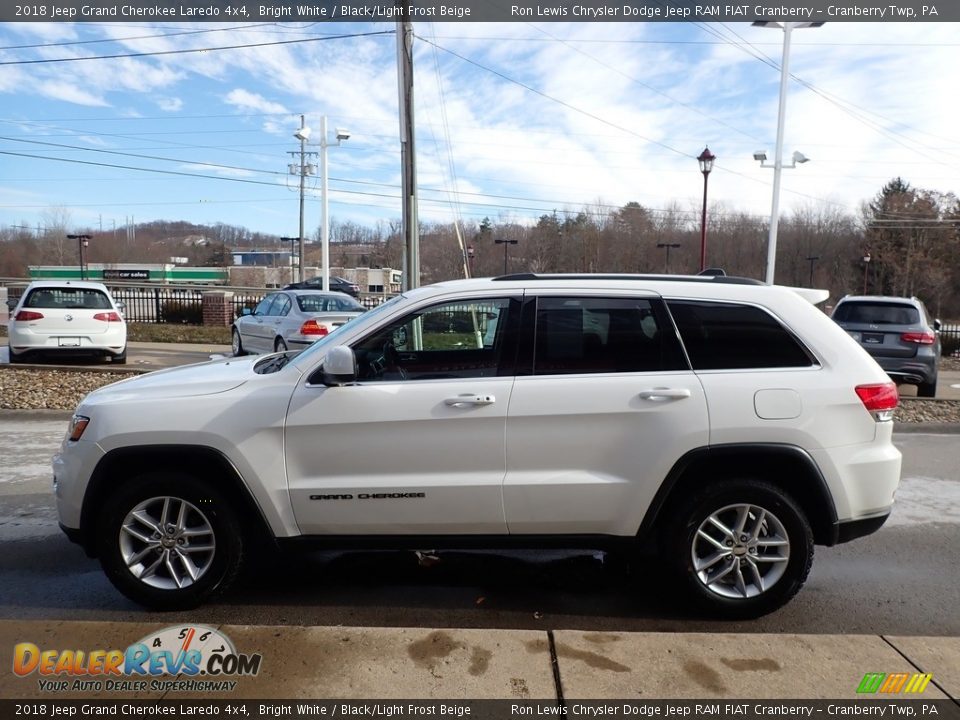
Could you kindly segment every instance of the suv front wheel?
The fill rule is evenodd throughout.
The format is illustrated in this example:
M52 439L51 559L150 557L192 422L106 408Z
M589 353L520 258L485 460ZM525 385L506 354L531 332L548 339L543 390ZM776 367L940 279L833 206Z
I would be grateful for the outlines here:
M811 528L803 512L787 493L770 484L753 480L737 480L716 485L696 495L682 506L668 535L667 544L671 559L687 595L703 610L712 615L730 618L747 618L758 617L781 607L799 591L806 579L812 563L814 544Z
M191 609L227 587L239 572L242 554L242 531L235 510L213 486L189 475L159 472L140 475L107 499L97 526L99 555L103 569L116 588L133 601L158 610Z

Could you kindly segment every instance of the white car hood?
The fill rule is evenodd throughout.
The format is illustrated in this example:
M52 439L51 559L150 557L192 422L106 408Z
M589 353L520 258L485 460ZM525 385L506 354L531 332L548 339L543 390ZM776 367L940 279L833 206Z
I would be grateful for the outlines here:
M84 403L114 402L129 399L194 397L222 393L240 386L256 375L253 365L264 357L253 356L218 360L152 372L117 382L99 389L88 395Z

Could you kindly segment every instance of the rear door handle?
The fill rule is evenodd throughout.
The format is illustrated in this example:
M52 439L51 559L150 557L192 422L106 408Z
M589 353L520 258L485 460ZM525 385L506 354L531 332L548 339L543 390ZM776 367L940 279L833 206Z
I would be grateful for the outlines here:
M672 399L681 399L690 397L691 393L689 389L685 388L657 388L640 391L639 397L646 400L661 401Z
M446 398L444 401L446 405L454 407L469 406L477 406L490 405L495 402L495 396L491 395L465 394L454 397Z

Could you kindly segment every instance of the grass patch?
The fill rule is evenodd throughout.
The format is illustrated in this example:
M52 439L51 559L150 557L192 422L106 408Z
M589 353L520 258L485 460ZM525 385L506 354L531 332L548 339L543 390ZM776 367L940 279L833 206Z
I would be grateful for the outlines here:
M130 342L187 343L231 345L230 327L199 326L178 324L128 323L127 328L128 333L127 338ZM7 326L0 326L0 337L7 337Z
M128 323L128 341L135 342L154 342L214 344L227 345L231 344L230 327L201 326L176 324L142 323Z

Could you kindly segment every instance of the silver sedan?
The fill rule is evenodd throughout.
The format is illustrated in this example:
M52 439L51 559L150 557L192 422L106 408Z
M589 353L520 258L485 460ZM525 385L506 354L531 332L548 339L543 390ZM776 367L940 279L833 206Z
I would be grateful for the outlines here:
M282 352L291 349L301 349L322 338L365 311L364 307L353 298L343 293L305 290L284 290L270 293L251 311L247 309L234 322L232 329L232 349L235 356L256 353Z

